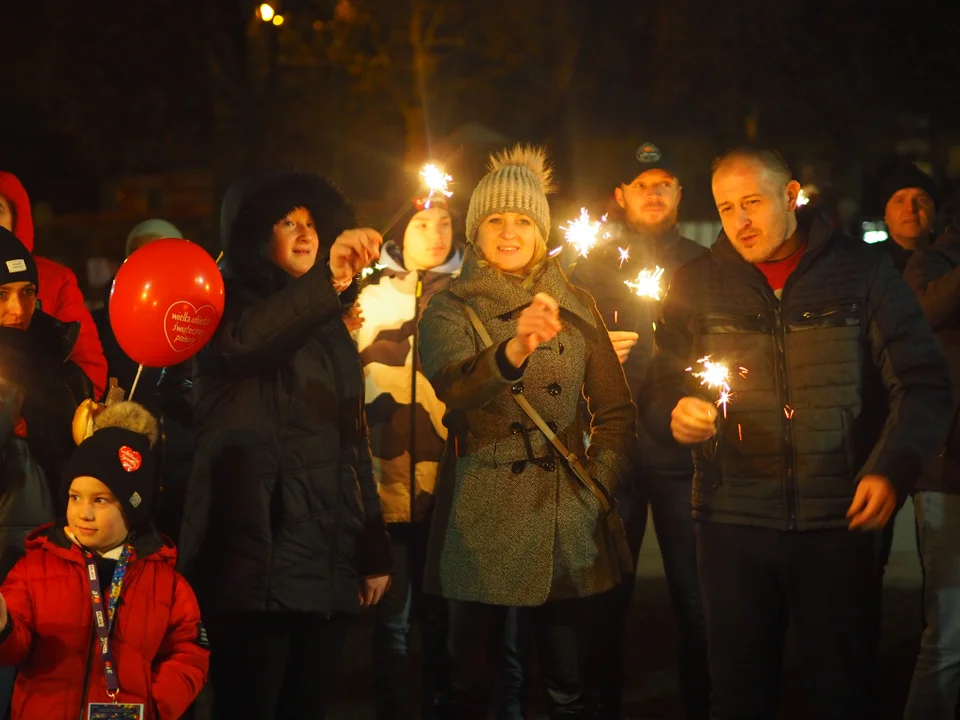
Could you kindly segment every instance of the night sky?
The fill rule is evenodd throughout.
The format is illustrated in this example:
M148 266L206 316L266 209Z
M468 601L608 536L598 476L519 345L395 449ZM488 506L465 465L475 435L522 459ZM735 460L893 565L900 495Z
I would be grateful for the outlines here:
M238 171L257 166L302 165L331 174L361 200L394 194L406 151L411 159L466 123L477 122L512 140L547 142L557 162L561 182L571 191L595 184L588 147L653 139L676 148L699 185L713 153L748 139L747 127L755 121L756 141L780 148L794 164L815 167L839 181L862 173L903 140L919 135L933 139L930 154L939 179L946 179L947 146L960 143L960 3L920 0L907 6L861 1L771 3L763 0L723 3L683 0L604 2L496 0L458 3L441 0L289 0L274 3L285 20L280 27L258 21L255 2L186 0L157 3L32 1L5 4L0 31L4 92L0 124L0 155L4 168L20 174L36 198L50 201L58 213L98 211L102 203L100 183L118 176L195 169L211 172L218 188ZM409 42L412 17L436 24L429 66L418 78ZM423 138L410 138L411 98L421 98ZM691 206L704 202L704 192L688 193Z

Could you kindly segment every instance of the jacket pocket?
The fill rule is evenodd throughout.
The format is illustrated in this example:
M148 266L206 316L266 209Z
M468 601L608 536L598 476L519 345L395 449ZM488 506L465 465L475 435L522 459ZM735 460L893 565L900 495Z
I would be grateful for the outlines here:
M801 311L791 319L788 329L792 331L827 328L850 327L856 327L863 324L862 309L862 303L852 301L833 305L823 308Z

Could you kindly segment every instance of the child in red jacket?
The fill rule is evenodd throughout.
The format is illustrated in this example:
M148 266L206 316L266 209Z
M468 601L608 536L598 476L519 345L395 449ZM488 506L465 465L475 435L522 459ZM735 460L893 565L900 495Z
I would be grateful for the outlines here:
M0 589L0 666L19 665L12 707L12 719L77 720L119 719L124 720L175 720L183 715L202 688L207 678L209 651L197 601L187 582L175 570L176 550L154 530L150 518L157 482L156 466L148 437L125 427L102 427L81 443L66 465L64 491L68 496L66 522L41 527L28 538L26 555L15 565Z

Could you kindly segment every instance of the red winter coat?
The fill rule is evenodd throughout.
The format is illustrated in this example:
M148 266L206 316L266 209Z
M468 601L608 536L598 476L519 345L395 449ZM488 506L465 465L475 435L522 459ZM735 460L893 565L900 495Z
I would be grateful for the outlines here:
M80 322L80 333L70 358L82 368L93 384L96 398L102 397L107 383L107 364L93 319L87 309L75 275L71 269L52 260L34 255L39 275L38 297L45 312L63 322ZM9 200L14 210L14 226L11 230L32 254L34 249L34 230L30 201L25 189L17 177L11 173L0 170L0 194Z
M62 529L49 524L33 532L27 541L27 553L14 567L0 588L8 607L8 625L0 634L0 666L19 666L12 704L12 720L78 720L90 702L108 702L101 657L94 645L96 637L92 622L91 602L84 558L79 549L68 541ZM146 720L174 720L182 716L206 682L209 657L196 598L188 583L174 569L177 551L154 532L141 537L129 563L115 617L111 643L120 687L118 702L144 703Z

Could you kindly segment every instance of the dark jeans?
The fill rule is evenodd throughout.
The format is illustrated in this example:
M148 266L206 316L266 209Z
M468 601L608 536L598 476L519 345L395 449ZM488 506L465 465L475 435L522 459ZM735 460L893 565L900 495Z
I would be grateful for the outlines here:
M449 694L446 651L446 601L439 597L422 593L423 574L430 523L402 524L388 524L392 544L393 564L392 584L377 607L373 643L373 663L376 688L376 707L378 720L394 718L406 720L419 717L415 702L415 688L419 683L421 700L419 715L425 718L432 716L435 705L442 705ZM418 623L422 647L421 674L419 682L414 678L409 655L409 636L414 617Z
M504 626L509 608L472 602L451 601L449 609L451 674L454 708L451 716L461 720L486 720L491 706L491 681L496 660L501 654ZM536 641L541 670L549 701L551 718L587 718L581 680L581 658L583 619L586 608L584 599L553 601L542 606L518 609L520 624L529 623Z
M590 599L589 642L587 649L589 660L585 679L592 701L596 703L599 717L603 720L613 720L621 717L625 675L625 648L627 636L626 626L637 577L631 573L613 590ZM637 492L621 498L621 508L629 544L636 564L647 524L648 504Z
M654 527L663 562L672 607L678 630L679 648L679 679L687 720L706 720L709 714L710 700L710 683L706 628L697 567L696 534L691 508L691 478L680 476L654 476L648 479L646 488L652 510Z
M812 706L812 716L819 719L874 720L875 662L878 648L880 589L877 579L880 533L837 530L790 532L745 526L703 522L696 525L699 574L706 618L712 686L711 719L775 719L779 697L784 636L789 623L794 627L801 663Z
M336 680L336 675L347 626L346 618L338 615L328 620L321 615L292 613L231 613L207 618L207 624L212 648L210 674L214 696L213 717L217 720L299 720L303 718L324 718Z
M895 530L896 518L901 508L898 507L882 530L880 531L881 539L879 562L879 571L882 582L891 554Z

